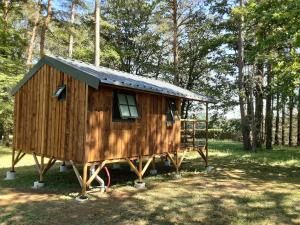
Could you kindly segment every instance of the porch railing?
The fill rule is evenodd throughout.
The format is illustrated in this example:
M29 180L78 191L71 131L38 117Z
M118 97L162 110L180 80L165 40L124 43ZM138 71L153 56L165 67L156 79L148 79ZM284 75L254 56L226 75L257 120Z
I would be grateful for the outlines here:
M191 147L195 148L199 147L203 147L207 148L208 140L208 122L207 120L187 119L181 119L181 147Z

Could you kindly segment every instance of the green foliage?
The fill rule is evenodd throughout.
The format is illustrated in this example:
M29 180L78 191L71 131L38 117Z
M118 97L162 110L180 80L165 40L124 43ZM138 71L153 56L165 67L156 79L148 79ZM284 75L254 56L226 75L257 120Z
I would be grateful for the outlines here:
M241 139L241 135L239 131L237 132L232 131L228 130L218 129L208 129L208 137L209 139L224 140L229 140L240 141ZM196 133L196 138L198 138L203 139L205 136L205 130L198 130Z
M159 49L158 40L159 42L159 36L151 30L151 19L157 2L151 2L131 0L129 1L107 1L103 8L103 16L110 25L110 30L106 34L107 44L113 48L113 51L105 51L109 57L104 57L111 61L110 55L116 57L118 53L118 58L121 63L116 65L118 69L129 72L139 74L145 74L155 72L155 58Z
M242 14L245 18L244 26L245 40L245 65L251 65L261 63L265 69L267 64L272 64L274 78L269 87L261 87L265 95L269 89L273 94L277 91L281 92L283 97L293 95L299 86L299 79L300 61L299 57L300 37L300 9L298 0L265 0L259 1L251 0L246 2L245 7L239 7L237 1L227 0L184 1L178 0L177 4L178 22L178 63L179 85L190 90L213 96L218 99L218 104L211 105L213 128L222 129L222 132L238 133L240 126L236 121L224 122L213 118L221 118L224 114L237 105L238 88L236 83L237 73L237 44L239 19ZM174 78L173 51L172 45L174 24L172 14L173 10L171 1L167 0L152 1L124 0L118 1L108 0L101 1L100 64L108 67L172 82ZM69 34L74 36L73 58L90 63L94 63L94 1L87 1L77 0L75 23L70 23L70 8L73 0L53 1L53 13L46 36L46 53L68 57ZM17 75L25 73L26 50L30 41L37 1L9 1L8 19L4 22L4 3L0 1L0 74L8 79L17 79ZM33 63L39 59L39 48L40 34L46 8L46 1L42 1L42 10L34 44ZM184 101L182 111L184 116L189 116L198 110L203 110L203 105ZM255 87L256 77L248 79L247 85ZM13 109L7 104L3 114L7 115ZM248 97L246 91L244 97Z
M11 88L20 80L22 76L14 76L14 77L6 75L2 73L0 73L0 126L4 136L12 133L13 125L13 99L10 93Z

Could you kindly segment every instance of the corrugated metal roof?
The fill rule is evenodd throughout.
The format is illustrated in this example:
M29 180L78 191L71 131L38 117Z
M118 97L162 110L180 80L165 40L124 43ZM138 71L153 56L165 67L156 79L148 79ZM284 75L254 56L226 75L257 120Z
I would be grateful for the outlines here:
M12 91L12 94L15 94L19 88L25 84L45 63L72 76L76 79L80 80L95 88L98 88L99 84L104 84L140 90L155 93L179 97L187 99L214 103L216 102L213 98L205 96L199 93L195 93L190 91L174 85L163 81L135 75L111 69L104 67L99 67L76 60L71 59L67 59L60 57L46 56L41 59L25 77L17 85Z

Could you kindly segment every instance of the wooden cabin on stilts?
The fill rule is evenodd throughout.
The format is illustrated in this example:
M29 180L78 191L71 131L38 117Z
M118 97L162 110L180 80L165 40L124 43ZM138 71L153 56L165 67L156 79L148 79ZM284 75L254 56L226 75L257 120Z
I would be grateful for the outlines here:
M150 165L155 166L155 156L167 156L178 172L186 151L194 150L198 152L208 166L208 140L207 136L208 120L208 103L215 103L214 99L184 89L165 82L101 67L97 67L79 61L50 56L44 56L12 91L15 98L13 144L11 173L15 173L15 167L25 154L32 154L39 174L39 182L43 183L45 174L54 164L58 160L70 162L82 188L81 195L85 197L88 187L106 165L122 161L127 162L140 181ZM180 105L183 100L198 101L204 104L206 109L206 118L202 120L180 120ZM198 123L204 123L206 132L205 142L201 143L197 141L196 132ZM82 176L77 169L79 165L83 166ZM93 168L93 173L88 173L89 168ZM132 161L138 159L137 165Z

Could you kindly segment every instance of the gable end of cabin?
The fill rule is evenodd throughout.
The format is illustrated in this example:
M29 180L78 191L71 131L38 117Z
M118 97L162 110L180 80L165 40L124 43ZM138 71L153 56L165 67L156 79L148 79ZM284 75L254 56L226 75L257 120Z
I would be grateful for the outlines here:
M15 92L14 123L14 133L13 146L15 150L20 150L26 153L34 153L62 160L72 160L79 163L84 162L85 138L87 103L87 96L88 86L85 82L74 79L73 77L46 64L40 67L30 79Z

